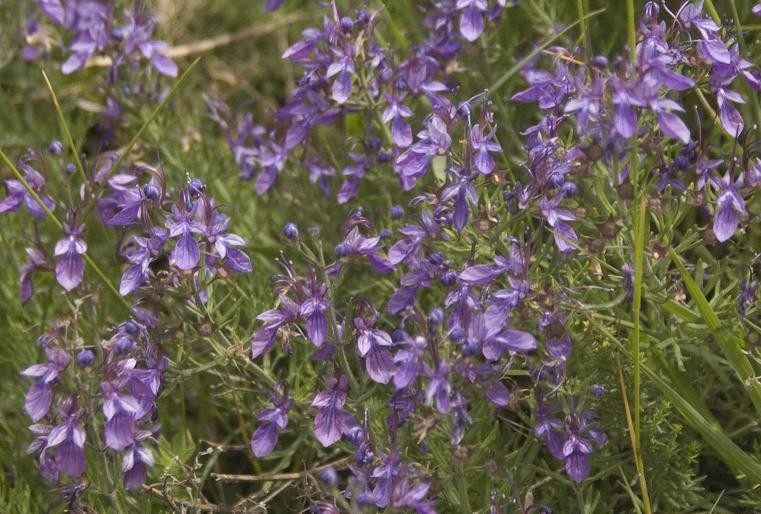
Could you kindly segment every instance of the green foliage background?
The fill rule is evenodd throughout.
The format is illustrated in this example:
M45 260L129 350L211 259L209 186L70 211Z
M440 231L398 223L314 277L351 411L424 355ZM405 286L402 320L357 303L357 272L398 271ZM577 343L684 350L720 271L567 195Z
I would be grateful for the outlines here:
M277 269L274 261L284 244L279 232L284 222L320 226L328 248L336 242L341 222L351 208L324 198L302 170L291 164L270 194L258 197L250 184L242 183L223 136L209 117L201 93L221 97L234 106L246 105L263 118L281 103L300 72L279 58L304 27L319 23L322 13L311 1L286 0L284 9L270 15L250 0L166 0L153 2L163 39L176 46L259 24L265 27L294 12L298 19L264 36L246 39L207 53L166 110L153 122L135 150L141 160L162 166L174 185L182 184L186 174L205 180L212 196L232 207L233 229L246 239L255 270L249 277L237 277L235 290L215 291L206 311L189 309L168 343L172 363L160 404L162 435L150 483L179 502L199 502L201 492L209 502L228 506L247 496L252 512L266 499L268 512L299 512L322 493L309 480L279 481L248 483L215 481L211 473L248 474L298 472L345 455L349 446L325 451L303 430L288 430L271 456L256 462L246 445L256 425L254 414L266 401L261 376L288 376L293 397L306 402L313 393L316 376L306 349L296 344L292 356L268 355L258 369L247 357L257 314L273 305L269 278ZM628 377L630 362L623 350L628 344L630 318L608 293L582 286L620 287L619 276L591 274L588 261L566 266L565 287L578 286L578 308L569 321L575 345L568 390L586 391L591 383L603 384L608 392L596 407L611 442L593 457L592 475L577 488L531 436L530 413L517 406L495 418L487 405L474 405L474 424L464 440L475 450L468 456L451 454L447 425L433 426L427 448L407 457L426 466L443 486L433 492L441 512L464 512L463 487L473 511L486 512L493 491L515 511L534 502L551 505L555 512L636 512L641 507L620 389L617 360ZM0 513L62 512L66 506L38 476L25 447L31 440L22 403L28 383L18 373L40 357L35 338L63 313L70 318L80 308L53 286L53 276L36 278L36 296L23 308L18 301L18 271L24 259L24 234L29 234L30 216L21 213L0 219L0 414ZM644 309L647 362L665 361L673 372L671 381L681 377L711 409L730 438L749 454L761 459L758 422L749 400L718 351L701 318L680 322L663 305L668 299L681 298L695 314L668 259L649 246L651 269L647 276ZM758 493L746 487L653 382L645 379L642 393L643 461L657 512L756 512L761 510ZM14 157L30 146L43 148L61 133L40 71L42 67L51 77L76 140L86 147L97 117L82 106L102 103L103 69L89 69L68 77L57 71L61 56L26 64L19 56L23 25L34 9L31 1L0 0L0 147ZM452 74L460 82L463 99L494 84L532 49L532 44L580 17L576 1L534 0L509 9L496 30L460 58ZM761 228L753 218L741 249L726 258L695 243L686 249L703 261L708 280L700 285L722 322L736 327L735 299L753 253L761 250ZM515 167L524 159L519 132L536 121L536 108L509 102L510 96L525 86L520 76L513 73L493 96L506 158ZM596 54L619 55L626 41L624 1L581 0L585 12L606 9L586 21ZM387 169L367 175L352 206L362 205L378 227L391 226L386 213L392 204L406 204L411 195L400 192L395 176ZM391 0L369 4L384 10L382 31L401 51L423 37L415 1ZM104 337L106 328L126 315L123 308L103 291L92 290L101 308L97 318L82 324L81 338L94 342ZM750 14L753 1L737 0L737 8L748 32L750 60L761 64L761 21ZM91 225L88 237L105 237L103 244L91 245L91 253L116 282L120 273L113 267L113 237ZM117 492L132 512L165 512L171 508L161 498ZM128 123L119 130L118 141L125 144L149 114L151 106L128 105ZM626 236L623 232L605 243L612 260L625 259ZM95 512L109 512L110 499L94 492L86 498ZM385 418L382 405L365 401L378 431ZM652 230L678 244L681 233L670 234L668 218ZM348 117L345 133L362 134L362 120ZM48 242L56 233L41 219L35 227ZM68 178L51 173L51 187L65 190ZM324 130L325 145L346 145L330 130ZM715 2L724 18L731 24L730 2ZM569 47L579 42L577 29L558 42ZM750 355L757 354L758 333L748 335ZM343 287L347 300L359 292L351 282ZM371 287L388 292L394 284L380 280ZM303 426L304 416L294 412L292 426ZM340 8L359 7L361 2L338 1ZM596 229L590 222L583 230L591 241ZM190 63L191 57L177 61L182 70ZM760 206L750 206L755 219ZM759 319L754 308L748 318Z

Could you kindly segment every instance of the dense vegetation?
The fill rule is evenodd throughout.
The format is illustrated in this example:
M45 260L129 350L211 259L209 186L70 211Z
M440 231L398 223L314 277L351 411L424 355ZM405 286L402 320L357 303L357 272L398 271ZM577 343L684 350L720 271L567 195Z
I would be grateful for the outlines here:
M0 199L1 306L0 512L601 512L756 512L761 510L761 317L757 306L761 248L761 39L761 5L751 1L441 0L408 1L215 0L205 1L5 0L0 11L0 168L6 188Z

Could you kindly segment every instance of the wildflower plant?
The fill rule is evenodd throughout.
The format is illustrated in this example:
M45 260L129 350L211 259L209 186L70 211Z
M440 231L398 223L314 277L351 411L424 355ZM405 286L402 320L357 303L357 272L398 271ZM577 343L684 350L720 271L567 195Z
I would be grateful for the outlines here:
M257 24L236 31L251 9L227 0L188 15L157 3L40 0L17 10L15 52L4 65L21 77L37 76L48 101L29 104L35 119L56 119L43 131L25 133L24 103L2 95L22 125L1 140L5 193L0 202L2 254L13 265L1 270L9 349L0 353L14 378L0 378L10 393L2 405L9 442L0 443L9 480L0 485L3 510L271 512L646 512L753 511L760 506L761 461L756 420L761 413L758 299L761 75L754 32L761 9L751 1L622 2L619 7L592 1L431 0L422 2L268 1L254 7ZM165 42L182 27L205 35L204 9L232 30L177 47ZM273 77L246 67L266 55ZM213 52L201 65L183 59L194 52ZM246 42L267 30L280 32L276 39ZM87 99L70 94L86 83Z

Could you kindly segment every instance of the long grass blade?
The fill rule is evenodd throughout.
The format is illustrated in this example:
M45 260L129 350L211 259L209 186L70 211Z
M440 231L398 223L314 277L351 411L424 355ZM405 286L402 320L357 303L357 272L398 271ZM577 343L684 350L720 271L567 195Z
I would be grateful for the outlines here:
M679 256L674 249L669 249L669 255L679 271L682 281L693 300L704 321L712 332L721 351L728 363L747 390L758 416L761 417L761 385L757 378L752 364L743 351L745 344L742 335L731 333L728 328L722 326L720 319L713 309L698 285L689 273Z

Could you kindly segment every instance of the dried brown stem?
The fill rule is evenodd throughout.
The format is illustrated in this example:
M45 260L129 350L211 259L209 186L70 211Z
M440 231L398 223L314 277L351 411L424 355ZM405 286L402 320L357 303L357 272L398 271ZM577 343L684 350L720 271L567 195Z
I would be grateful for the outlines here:
M178 59L203 53L247 39L260 37L268 35L305 17L303 13L296 12L280 16L265 23L258 23L236 32L223 34L185 44L172 47L168 49L167 56L174 59ZM86 67L106 67L113 64L109 56L95 56L87 61Z
M335 461L319 466L303 472L298 472L263 475L245 475L223 474L213 473L210 475L218 481L258 482L261 481L288 481L297 480L306 476L306 475L315 473L330 467L342 467L350 462L351 457L345 457Z

